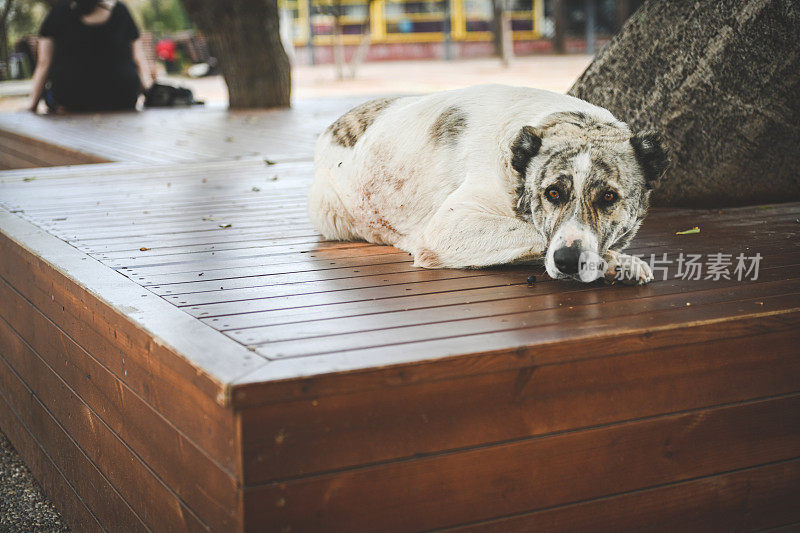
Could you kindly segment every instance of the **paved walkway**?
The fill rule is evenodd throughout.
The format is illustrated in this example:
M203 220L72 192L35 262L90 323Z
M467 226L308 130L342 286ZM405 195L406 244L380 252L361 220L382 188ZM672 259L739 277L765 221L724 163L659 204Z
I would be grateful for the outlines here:
M457 88L484 83L495 83L530 86L564 93L589 64L592 56L582 55L566 55L560 56L542 55L517 58L509 67L503 67L497 59L492 58L450 61L393 61L367 63L361 66L355 79L336 80L333 65L301 66L295 68L293 74L293 96L296 101L311 98L398 93L423 93ZM166 77L164 81L189 87L194 91L197 98L212 104L223 104L227 102L227 89L220 75L205 78L195 79L179 77ZM30 88L30 81L0 82L0 111L16 111L24 108Z

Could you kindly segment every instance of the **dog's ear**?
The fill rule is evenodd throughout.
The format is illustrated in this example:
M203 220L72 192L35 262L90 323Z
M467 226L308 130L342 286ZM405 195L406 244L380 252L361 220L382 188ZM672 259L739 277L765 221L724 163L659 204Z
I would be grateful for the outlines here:
M663 145L663 141L661 136L658 132L652 131L646 131L635 134L631 137L630 141L639 164L642 168L646 183L648 188L653 188L655 184L664 174L670 163L669 157Z
M511 146L511 165L514 170L522 176L524 176L528 165L530 161L538 152L541 147L542 141L534 128L530 126L524 126L519 133Z

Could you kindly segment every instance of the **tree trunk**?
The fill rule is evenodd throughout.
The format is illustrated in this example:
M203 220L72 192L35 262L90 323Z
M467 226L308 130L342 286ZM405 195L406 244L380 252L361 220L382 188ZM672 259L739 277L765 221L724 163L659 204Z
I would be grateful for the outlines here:
M278 9L276 0L181 0L187 13L208 40L212 53L216 58L229 90L229 104L231 108L264 108L290 106L291 81L290 64L280 38Z
M509 11L509 3L503 0L502 5L502 9L499 23L501 39L501 62L504 67L509 67L514 57L513 42L513 36L511 19Z
M632 12L631 0L616 0L616 7L615 30L617 33L621 30L626 20L628 19Z
M498 57L502 57L503 52L502 47L503 46L502 39L502 15L504 11L504 4L505 0L492 0L492 12L493 14L491 22L492 40L493 40L494 52Z
M8 22L10 14L14 6L14 0L6 0L0 12L0 66L3 66L0 70L0 80L4 80L10 78L9 58L10 54L9 47Z
M566 36L566 0L553 0L553 18L554 24L553 49L555 53L563 54L566 50L565 42Z
M580 77L568 93L608 109L636 130L651 129L661 131L672 154L672 166L653 194L655 205L688 206L724 206L800 200L800 42L797 29L800 25L800 4L793 0L768 0L674 1L648 0Z

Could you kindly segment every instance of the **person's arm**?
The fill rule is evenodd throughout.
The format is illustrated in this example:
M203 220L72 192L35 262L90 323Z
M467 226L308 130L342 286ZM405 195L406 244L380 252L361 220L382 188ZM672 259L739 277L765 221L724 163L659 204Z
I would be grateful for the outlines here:
M150 66L142 42L141 37L132 42L133 59L135 64L136 64L142 86L144 90L147 90L155 80L154 72L151 72Z
M37 63L32 80L33 84L29 102L27 109L35 113L37 110L38 104L43 95L45 86L52 61L54 49L54 42L52 38L45 37L41 37L38 44Z

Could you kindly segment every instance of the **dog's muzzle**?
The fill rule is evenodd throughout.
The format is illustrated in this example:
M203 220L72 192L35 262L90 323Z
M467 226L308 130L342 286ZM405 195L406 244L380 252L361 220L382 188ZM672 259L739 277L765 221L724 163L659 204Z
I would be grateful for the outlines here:
M574 241L571 246L559 248L553 254L553 262L561 277L570 277L585 282L591 282L603 276L607 265L603 258L595 252L582 249L581 245L581 241Z
M570 276L573 276L578 273L582 250L582 245L581 241L576 240L569 246L562 247L556 250L553 255L553 259L556 267L560 273Z

